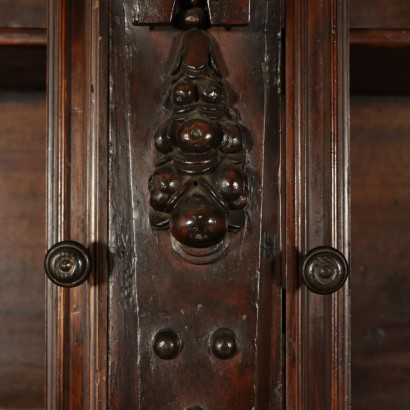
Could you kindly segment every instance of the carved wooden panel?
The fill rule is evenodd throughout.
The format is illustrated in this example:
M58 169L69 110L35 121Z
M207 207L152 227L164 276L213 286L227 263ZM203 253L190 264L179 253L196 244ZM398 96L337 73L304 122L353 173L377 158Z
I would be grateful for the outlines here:
M189 408L220 410L276 409L281 406L282 367L281 354L281 293L278 263L280 210L278 173L281 150L279 146L279 96L278 89L279 39L273 33L279 30L279 1L267 1L267 10L253 1L250 25L229 30L214 28L209 20L208 30L190 26L201 20L203 13L184 5L185 14L175 16L174 27L147 27L133 24L133 1L111 1L111 47L110 183L110 214L109 241L110 259L109 294L109 403L113 409L141 410L160 409L184 410ZM199 243L207 249L229 238L229 244L224 253L208 264L194 264L178 255L172 247L172 236L185 250ZM221 221L216 231L187 235L177 224L180 217L205 206L205 210ZM223 180L232 176L239 193L230 191L230 185Z

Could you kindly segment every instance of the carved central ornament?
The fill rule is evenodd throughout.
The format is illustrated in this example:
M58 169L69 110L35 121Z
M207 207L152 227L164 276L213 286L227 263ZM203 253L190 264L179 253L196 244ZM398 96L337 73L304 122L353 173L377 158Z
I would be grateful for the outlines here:
M209 26L209 16L203 2L194 0L182 3L190 3L174 18L174 23L184 29L178 49L176 61L171 74L171 82L165 101L166 116L154 134L155 146L160 156L155 171L149 180L150 202L151 207L150 222L154 229L170 230L173 249L184 259L197 264L210 263L223 255L229 244L229 233L243 229L246 220L245 209L247 202L247 187L245 171L245 145L248 138L246 129L241 125L239 116L227 101L227 91L217 63L211 38L205 29Z

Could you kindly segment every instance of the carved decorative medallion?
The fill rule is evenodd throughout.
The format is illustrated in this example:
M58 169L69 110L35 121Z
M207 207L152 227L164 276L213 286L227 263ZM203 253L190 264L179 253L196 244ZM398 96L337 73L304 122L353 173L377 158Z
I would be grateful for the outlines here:
M227 91L215 58L214 47L206 28L210 25L207 10L202 1L188 1L186 6L174 20L177 26L184 29L178 49L165 102L166 115L154 135L155 147L160 156L154 172L149 180L150 202L151 207L150 222L154 229L170 230L173 249L184 259L197 264L209 263L220 257L226 250L229 244L229 233L241 230L245 224L245 209L247 202L247 188L245 168L245 143L247 139L247 130L241 125L239 116L227 101Z

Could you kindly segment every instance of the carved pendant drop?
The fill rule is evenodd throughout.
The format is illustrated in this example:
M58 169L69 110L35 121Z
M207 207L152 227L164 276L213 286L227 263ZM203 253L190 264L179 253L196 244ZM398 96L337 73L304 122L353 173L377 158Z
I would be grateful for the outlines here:
M178 25L184 29L178 49L176 62L171 73L171 81L165 104L166 117L156 130L154 137L155 147L160 156L154 172L149 179L150 203L151 207L150 220L153 229L170 230L172 247L183 259L195 264L208 264L221 257L229 246L229 232L241 230L246 223L245 210L247 202L247 187L245 167L245 146L247 138L247 132L240 122L239 116L227 102L227 90L217 65L210 36L205 29L210 24L206 8L192 7L185 10L177 17Z

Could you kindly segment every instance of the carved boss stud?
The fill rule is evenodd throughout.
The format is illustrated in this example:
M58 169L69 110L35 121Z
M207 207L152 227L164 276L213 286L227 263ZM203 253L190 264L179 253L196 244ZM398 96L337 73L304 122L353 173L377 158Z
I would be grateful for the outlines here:
M174 18L174 24L183 30L165 102L166 115L154 134L154 144L160 158L152 175L149 180L150 202L151 207L150 222L153 229L170 229L172 248L184 259L197 264L209 263L220 257L228 247L230 233L242 229L245 224L245 209L247 202L247 188L245 168L245 146L247 132L240 122L239 116L227 102L225 86L216 62L211 39L206 30L210 23L206 2L201 0L179 2L180 12Z

